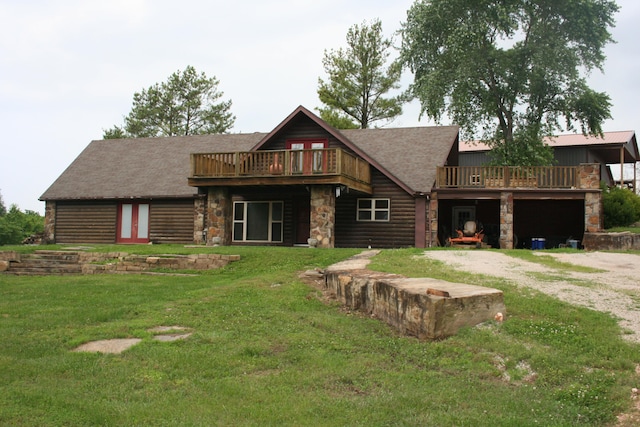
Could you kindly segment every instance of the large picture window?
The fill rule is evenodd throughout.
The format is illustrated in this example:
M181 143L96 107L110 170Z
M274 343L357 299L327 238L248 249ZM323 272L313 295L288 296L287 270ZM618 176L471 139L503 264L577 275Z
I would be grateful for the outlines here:
M389 221L390 217L390 199L372 199L369 198L365 199L358 199L357 204L357 221Z
M282 242L283 216L283 202L279 201L243 201L234 203L233 241L242 242Z

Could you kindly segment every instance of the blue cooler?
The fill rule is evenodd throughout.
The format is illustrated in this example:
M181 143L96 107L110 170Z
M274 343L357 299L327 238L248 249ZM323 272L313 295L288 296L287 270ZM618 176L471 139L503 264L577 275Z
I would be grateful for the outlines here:
M546 239L544 238L532 238L531 241L531 249L534 250L545 249Z

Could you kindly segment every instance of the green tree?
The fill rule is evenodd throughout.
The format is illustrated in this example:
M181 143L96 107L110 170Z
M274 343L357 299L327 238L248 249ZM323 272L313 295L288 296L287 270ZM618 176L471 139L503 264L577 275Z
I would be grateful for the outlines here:
M32 235L42 233L44 229L44 218L36 212L28 210L22 212L14 203L4 215L0 215L0 245L15 244L20 244L26 238Z
M209 78L203 73L198 74L193 66L188 66L183 72L179 71L172 74L166 82L156 84L135 94L133 98L133 106L125 121L123 126L115 126L104 131L103 138L110 139L126 137L149 137L190 135L220 133L228 132L233 126L236 117L230 113L231 101L221 101L223 93L218 90L219 81L215 77Z
M2 195L0 192L0 217L4 216L6 213L7 212L6 207L3 200Z
M118 139L127 138L128 136L124 128L116 125L114 127L110 129L104 130L103 137L103 139Z
M357 129L361 127L356 123L349 117L337 110L329 108L322 108L318 109L321 118L326 122L333 127L337 129Z
M370 24L354 25L348 31L346 39L348 47L344 49L325 51L323 62L324 70L328 76L328 80L318 79L319 85L317 91L320 101L326 106L320 109L321 116L331 124L333 119L338 126L347 126L354 121L361 128L367 128L374 122L382 120L390 120L402 114L402 105L406 100L405 94L385 97L392 90L398 89L403 66L397 61L393 61L387 66L389 54L393 41L382 37L382 25L378 19Z
M401 59L415 75L410 91L421 103L421 113L437 121L446 115L461 127L470 139L478 135L494 149L494 161L499 164L526 165L551 164L551 152L543 143L543 138L554 134L565 127L569 130L580 129L583 133L602 134L602 122L610 117L610 101L608 95L590 89L581 73L603 68L603 47L613 41L609 29L614 24L613 15L619 9L613 0L418 0L410 9L401 30L402 36Z

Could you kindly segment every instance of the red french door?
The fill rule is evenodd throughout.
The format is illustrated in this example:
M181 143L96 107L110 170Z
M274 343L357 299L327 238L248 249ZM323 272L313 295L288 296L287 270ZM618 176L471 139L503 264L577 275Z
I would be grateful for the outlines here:
M315 173L319 173L326 172L326 152L322 150L328 147L328 141L325 139L302 139L300 140L288 140L286 144L286 148L291 151L291 170L293 174L298 174L309 175Z
M145 203L120 203L118 210L117 239L117 243L149 243L149 204Z

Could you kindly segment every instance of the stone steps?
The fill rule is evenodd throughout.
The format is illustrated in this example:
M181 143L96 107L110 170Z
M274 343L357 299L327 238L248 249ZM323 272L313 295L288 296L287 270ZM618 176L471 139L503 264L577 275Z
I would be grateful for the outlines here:
M53 274L57 275L78 274L82 274L82 265L79 260L79 256L78 252L68 251L56 251L40 250L30 254L22 254L18 259L9 261L9 267L5 274L20 275L48 275Z

